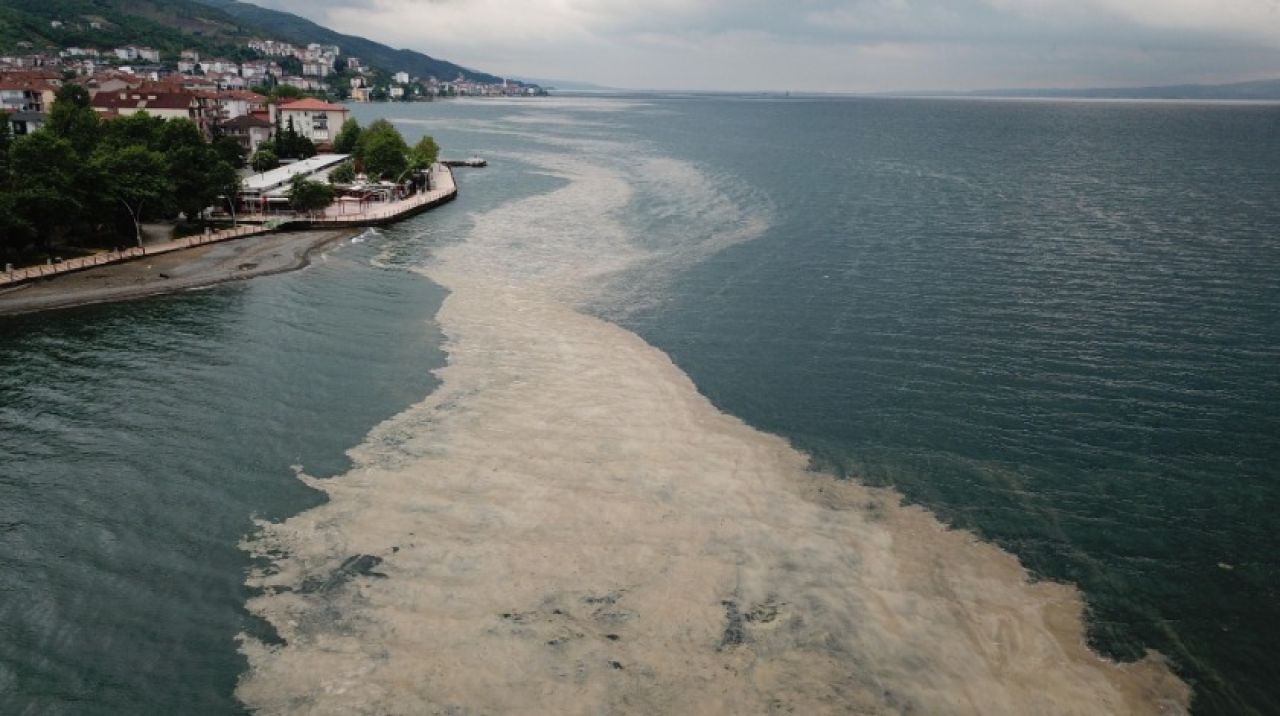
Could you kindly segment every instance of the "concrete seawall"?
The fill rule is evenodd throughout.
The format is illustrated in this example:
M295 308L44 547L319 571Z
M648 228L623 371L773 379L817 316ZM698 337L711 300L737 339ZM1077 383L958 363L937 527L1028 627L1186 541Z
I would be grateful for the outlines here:
M280 228L295 229L353 228L372 226L380 226L398 222L447 203L456 199L458 193L452 172L446 165L435 164L430 171L430 178L432 189L401 201L393 202L379 209L349 216L306 218L292 219Z

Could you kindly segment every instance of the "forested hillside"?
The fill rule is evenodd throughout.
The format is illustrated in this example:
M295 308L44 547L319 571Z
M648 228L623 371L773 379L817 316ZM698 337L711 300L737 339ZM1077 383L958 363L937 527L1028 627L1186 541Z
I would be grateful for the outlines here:
M106 48L129 44L142 45L157 48L166 56L175 57L185 47L216 54L227 54L261 32L215 8L187 0L0 0L0 51L13 52L27 49L19 43L31 43L33 50L57 49L74 46Z
M413 75L423 77L434 76L442 80L452 80L461 74L466 79L484 83L500 83L503 78L473 70L411 50L397 49L359 37L340 33L289 13L270 10L255 5L234 0L200 0L247 24L268 31L274 36L290 42L303 44L314 42L341 46L344 54L359 57L367 64L391 71L406 71Z
M74 46L104 48L133 44L158 48L166 59L175 59L182 49L197 49L203 54L234 57L242 53L245 42L251 38L274 39L302 45L313 43L341 46L344 55L359 57L365 64L389 72L406 71L415 76L453 80L458 76L484 83L500 83L502 78L473 70L414 51L393 48L359 37L339 33L297 16L230 0L7 0L0 0L0 53L51 50Z

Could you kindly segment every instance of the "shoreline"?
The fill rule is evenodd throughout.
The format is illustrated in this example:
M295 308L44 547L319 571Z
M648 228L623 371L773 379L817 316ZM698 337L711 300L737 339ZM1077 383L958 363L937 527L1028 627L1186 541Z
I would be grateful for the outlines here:
M457 186L450 169L439 163L430 170L436 189L390 205L389 209L353 217L298 218L278 229L267 229L240 236L233 235L188 247L169 247L162 252L125 256L105 263L17 281L0 288L0 317L142 298L302 269L309 265L312 252L338 239L354 237L363 229L397 223L457 199ZM273 248L286 249L292 256L291 261L279 253L263 254Z
M0 289L0 318L96 304L135 300L160 295L215 286L220 284L300 270L309 266L315 253L335 243L359 235L360 229L348 228L260 234L240 240L202 245L190 249L114 263Z

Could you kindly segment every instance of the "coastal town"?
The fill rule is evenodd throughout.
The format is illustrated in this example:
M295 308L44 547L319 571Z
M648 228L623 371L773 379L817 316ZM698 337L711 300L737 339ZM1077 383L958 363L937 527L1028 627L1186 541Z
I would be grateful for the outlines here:
M335 101L366 102L389 101L424 101L454 97L508 97L546 94L542 88L522 83L484 83L464 78L417 77L404 70L388 71L367 66L357 57L343 55L340 46L313 44L302 47L273 40L251 40L243 47L242 58L202 57L197 50L183 50L177 57L165 58L159 50L131 45L112 48L67 47L58 52L0 56L0 111L11 113L14 134L22 134L40 127L58 89L63 83L78 83L90 91L96 110L105 115L142 110L170 118L182 114L209 131L242 116L264 115L270 97L297 98L306 95Z
M361 128L346 103L434 100L455 97L512 97L544 94L540 87L508 82L483 83L460 76L448 80L370 67L337 46L312 43L303 47L271 39L253 39L239 47L235 57L206 57L194 48L169 56L154 48L132 45L108 48L65 47L57 52L0 55L0 152L6 162L0 180L1 285L13 285L147 253L281 229L372 225L407 216L452 199L456 192L449 169L437 162L439 149L429 136L410 147L391 124L383 120ZM33 167L26 157L66 156L65 167L52 160Z

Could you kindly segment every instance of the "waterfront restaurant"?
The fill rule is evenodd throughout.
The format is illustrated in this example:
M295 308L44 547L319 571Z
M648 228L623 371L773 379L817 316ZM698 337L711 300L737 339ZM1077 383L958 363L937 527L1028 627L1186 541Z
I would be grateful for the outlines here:
M250 176L242 181L238 204L245 210L251 213L269 213L288 209L291 184L294 178L300 176L312 181L326 181L330 172L348 159L350 155L344 154L321 154L314 157L284 165L270 171Z

